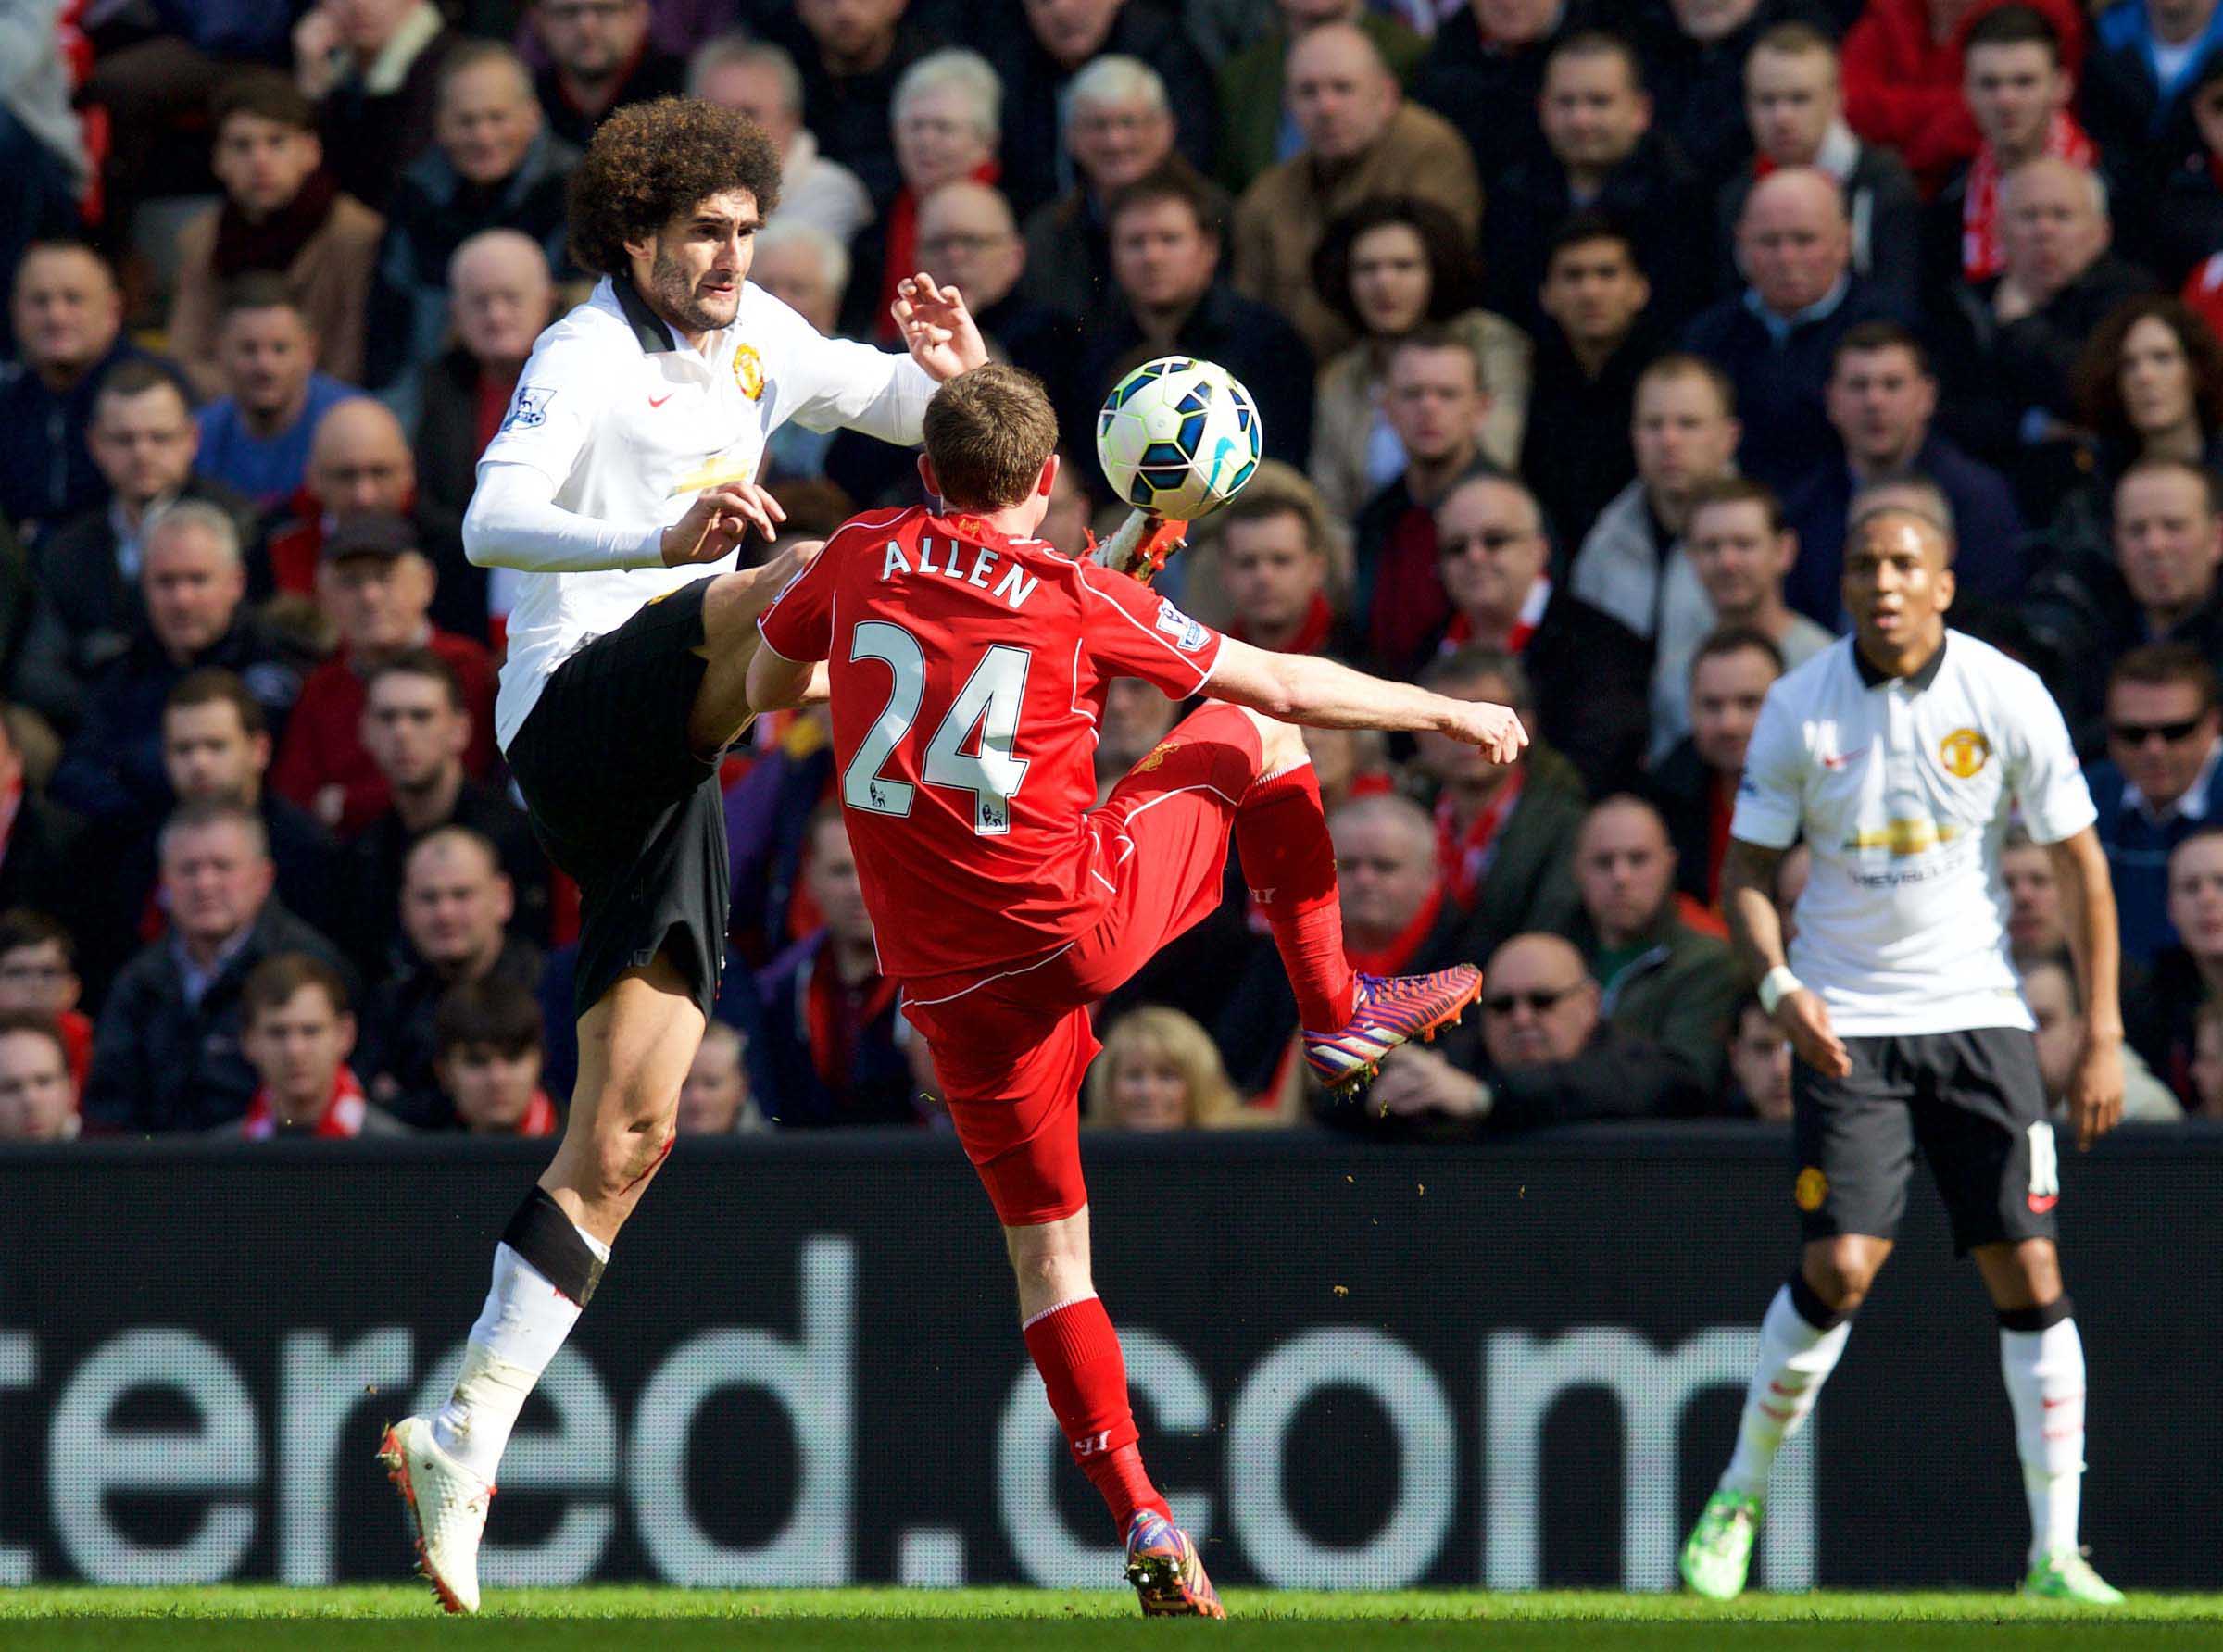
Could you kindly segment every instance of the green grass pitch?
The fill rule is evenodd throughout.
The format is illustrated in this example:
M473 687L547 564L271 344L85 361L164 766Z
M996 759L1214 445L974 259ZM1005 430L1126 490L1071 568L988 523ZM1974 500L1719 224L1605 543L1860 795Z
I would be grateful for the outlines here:
M226 1652L264 1647L355 1652L454 1646L512 1652L639 1647L650 1652L767 1647L875 1652L998 1652L1003 1648L1162 1646L1168 1643L1290 1652L1362 1652L1367 1648L1488 1647L1492 1652L1557 1652L1576 1648L1744 1652L1817 1648L1925 1652L1931 1648L2129 1649L2223 1647L2223 1595L2134 1596L2125 1609L2102 1614L1988 1594L1869 1594L1754 1595L1725 1608L1686 1597L1565 1593L1496 1596L1474 1593L1309 1594L1233 1591L1225 1625L1141 1622L1130 1594L990 1589L711 1592L640 1586L495 1592L479 1619L445 1621L426 1593L396 1586L310 1590L245 1587L154 1590L35 1587L0 1592L0 1646L11 1651Z

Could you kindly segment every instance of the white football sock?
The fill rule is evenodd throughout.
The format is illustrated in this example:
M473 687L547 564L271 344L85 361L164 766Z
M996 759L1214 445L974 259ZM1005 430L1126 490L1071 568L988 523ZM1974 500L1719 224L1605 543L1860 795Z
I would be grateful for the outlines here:
M1735 1453L1719 1483L1721 1489L1765 1500L1772 1467L1782 1444L1802 1425L1815 1406L1821 1386L1835 1367L1850 1335L1849 1319L1827 1330L1817 1329L1797 1310L1788 1285L1778 1289L1763 1320L1759 1356L1744 1405Z
M2073 1319L2065 1319L2039 1332L2000 1331L2003 1372L2016 1423L2017 1444L2032 1524L2031 1564L2048 1554L2077 1550L2085 1434L2086 1369L2079 1333Z
M482 1479L493 1482L502 1454L527 1397L580 1317L582 1307L561 1292L507 1243L497 1244L491 1286L481 1314L469 1335L463 1367L453 1392L433 1420L434 1443ZM608 1261L609 1247L582 1231L580 1235L600 1260Z

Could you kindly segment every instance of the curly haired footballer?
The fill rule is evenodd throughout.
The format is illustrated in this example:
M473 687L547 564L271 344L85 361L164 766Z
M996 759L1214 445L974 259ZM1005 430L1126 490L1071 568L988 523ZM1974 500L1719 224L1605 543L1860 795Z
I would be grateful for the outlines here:
M735 189L751 192L760 219L768 219L777 204L781 179L779 154L761 129L741 113L693 98L668 97L619 108L597 130L568 188L570 254L581 267L595 273L623 276L629 268L625 243L642 241L708 197Z

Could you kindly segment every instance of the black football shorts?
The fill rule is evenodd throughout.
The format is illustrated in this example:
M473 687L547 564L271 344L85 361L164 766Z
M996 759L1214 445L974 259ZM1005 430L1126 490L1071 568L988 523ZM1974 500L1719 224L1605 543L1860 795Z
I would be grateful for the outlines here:
M644 606L622 626L582 645L553 672L506 754L537 837L550 858L581 887L583 921L573 1004L580 1014L604 995L620 975L666 953L687 979L692 995L707 1017L718 994L729 910L729 859L718 762L692 751L686 731L708 661L693 651L704 642L703 604L712 575Z
M2059 1165L2032 1033L2016 1029L1992 1028L1932 1034L1845 1037L1852 1071L1843 1079L1827 1078L1800 1060L1793 1070L1795 1173L1793 1195L1806 1240L1849 1233L1893 1238L1904 1204L1915 1152L1919 1147L1946 1206L1957 1253L1993 1243L2054 1237Z

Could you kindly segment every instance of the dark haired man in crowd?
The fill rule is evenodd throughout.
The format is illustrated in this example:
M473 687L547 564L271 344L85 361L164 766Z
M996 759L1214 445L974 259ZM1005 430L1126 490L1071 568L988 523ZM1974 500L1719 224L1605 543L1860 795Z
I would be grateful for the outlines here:
M618 107L685 93L685 65L650 41L650 0L533 0L527 17L549 61L538 77L536 89L551 131L568 144L583 149L603 120Z
M210 103L213 148L209 159L225 196L180 226L177 237L178 272L168 328L168 348L203 397L222 393L217 341L224 288L244 275L261 272L282 277L318 342L316 367L339 381L354 382L362 375L365 308L383 220L341 187L326 166L313 106L285 76L273 70L246 70L225 81Z
M320 5L307 10L293 30L295 83L317 106L326 155L341 186L371 207L383 210L400 174L432 140L439 65L460 42L432 0L352 0L348 5Z
M309 461L313 436L327 412L361 393L317 369L318 338L283 276L252 274L241 277L227 289L215 335L215 358L225 393L199 410L201 466L266 511L279 507L302 486Z
M109 488L108 499L44 534L31 549L29 569L58 629L59 668L80 688L123 651L145 617L139 589L144 532L151 515L180 497L208 501L232 515L243 537L252 531L254 507L232 488L195 469L200 437L185 392L174 376L151 361L127 358L105 374L94 398L87 442L94 462ZM75 725L80 707L39 707L65 733Z
M1643 791L1665 821L1675 854L1677 888L1700 905L1711 908L1719 907L1721 869L1729 840L1728 827L1747 746L1767 689L1784 671L1783 656L1770 636L1749 628L1724 627L1702 641L1689 667L1690 731L1654 765Z
M433 1022L433 1066L443 1097L456 1120L471 1135L529 1140L554 1135L560 1121L556 1106L543 1087L543 1019L533 994L514 982L497 976L458 983L439 1000Z
M2086 770L2116 893L2123 956L2142 965L2178 938L2168 917L2167 866L2174 847L2211 820L2223 820L2223 695L2210 661L2186 644L2161 644L2135 649L2116 663L2108 678L2105 706L2107 756Z
M322 1141L403 1133L403 1127L370 1103L348 1060L356 1046L358 1027L344 978L329 964L311 954L283 953L266 958L248 973L241 992L245 1009L239 1042L260 1082L240 1120L221 1127L222 1133L257 1141L294 1137Z

